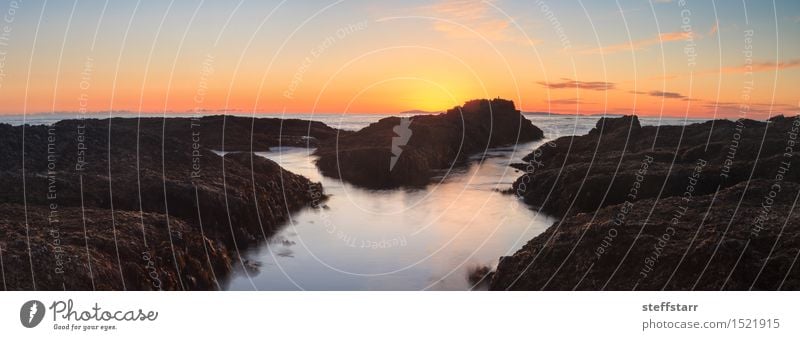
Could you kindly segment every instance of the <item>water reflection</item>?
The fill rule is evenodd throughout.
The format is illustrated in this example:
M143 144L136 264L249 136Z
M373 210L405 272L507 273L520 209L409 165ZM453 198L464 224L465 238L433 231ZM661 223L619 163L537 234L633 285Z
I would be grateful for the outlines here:
M467 278L469 270L483 266L494 266L499 256L511 254L531 238L540 233L555 221L522 205L513 197L498 191L508 188L519 173L508 165L535 147L535 143L519 145L515 157L511 158L514 148L492 149L483 157L476 156L471 164L457 172L442 175L437 183L423 189L391 190L378 191L359 188L318 174L309 150L302 148L279 148L257 155L276 161L286 169L323 183L326 193L332 195L324 207L304 210L294 215L289 223L262 247L248 253L245 257L262 265L258 274L239 272L227 283L227 290L292 290L296 289L319 290L411 290L428 289L463 290L472 287Z

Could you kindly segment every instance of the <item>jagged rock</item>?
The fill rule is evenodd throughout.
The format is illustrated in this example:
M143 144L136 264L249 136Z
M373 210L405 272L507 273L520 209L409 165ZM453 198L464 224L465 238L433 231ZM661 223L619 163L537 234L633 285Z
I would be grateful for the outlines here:
M525 164L516 164L515 168L522 170L524 174L516 180L510 192L521 198L527 203L552 215L561 216L590 211L610 205L623 203L629 195L631 187L639 181L635 199L654 197L660 193L661 197L680 195L683 191L682 180L691 173L699 159L708 162L703 171L705 178L697 187L698 193L711 193L719 186L728 187L749 178L752 169L754 178L769 178L781 162L788 135L795 126L795 121L778 117L769 123L747 120L736 121L719 120L683 126L639 126L638 119L629 116L621 118L602 118L591 132L587 135L562 137L545 144L524 158ZM789 180L800 181L800 172L793 171L788 174ZM642 174L640 170L649 159L646 173ZM643 180L637 181L637 174L643 176Z
M491 289L534 290L632 290L750 290L800 290L800 266L794 265L800 246L800 216L792 211L792 204L800 190L800 184L788 182L782 184L783 189L771 207L773 212L764 216L762 204L773 181L757 180L749 183L743 182L720 191L712 204L713 194L694 197L689 203L678 197L637 200L622 224L618 223L623 207L619 205L606 207L595 213L581 213L564 218L530 241L512 256L502 257L491 283ZM685 205L686 211L676 220L672 220ZM766 217L762 224L758 218Z
M149 250L167 269L162 276L165 289L215 289L230 272L230 258L238 258L233 251L244 249L268 238L287 218L292 211L324 201L321 185L285 170L273 162L248 152L229 153L222 157L212 151L222 148L222 120L219 116L200 119L181 118L157 119L65 120L50 126L11 126L0 123L0 186L7 189L0 192L0 201L17 211L21 205L28 205L31 229L47 228L46 216L52 203L65 214L63 235L83 245L83 230L74 229L76 223L81 226L83 220L75 213L83 208L90 212L87 227L92 268L106 274L94 277L97 289L152 289L143 280L149 273L146 262L133 259L143 250L142 229L147 233ZM229 117L225 119L225 146L236 145L241 150L248 150L286 144L287 140L303 141L309 135L324 141L333 130L319 123ZM10 233L18 228L25 215L8 213L0 223L0 244L8 255L27 256L27 241L22 248ZM57 287L61 283L52 275L36 276L37 287ZM92 289L91 280L69 281L70 289ZM31 277L29 265L18 268L16 264L4 270ZM70 257L85 254L85 249L72 243L67 249ZM28 289L32 283L19 278L9 289ZM37 261L48 262L48 254L32 252ZM31 248L43 247L43 238L33 238ZM114 222L118 234L113 234L110 220ZM117 250L125 258L116 259ZM116 245L108 240L117 237ZM146 218L139 220L140 210ZM174 249L164 246L174 244Z
M640 127L635 117L600 120L595 128L585 136L563 137L544 145L526 157L526 165L515 165L526 173L515 182L511 191L531 205L563 218L511 256L501 258L490 289L553 290L588 289L747 290L800 289L800 270L796 265L800 222L793 210L793 201L800 190L800 168L791 163L798 158L797 143L800 119L778 116L768 122L719 120L685 126Z
M469 155L482 152L488 148L542 139L543 133L521 114L514 106L513 102L500 99L488 100L474 100L437 115L420 115L409 118L393 117L385 118L357 132L341 136L333 142L324 143L316 150L318 168L327 176L341 179L357 185L372 188L391 188L403 186L419 186L426 185L435 172L462 164Z

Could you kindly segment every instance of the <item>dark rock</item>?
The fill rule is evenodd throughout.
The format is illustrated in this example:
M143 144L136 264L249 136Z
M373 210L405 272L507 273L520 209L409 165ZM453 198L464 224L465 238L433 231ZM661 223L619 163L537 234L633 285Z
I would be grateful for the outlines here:
M428 184L435 172L463 164L471 154L486 152L488 148L542 139L544 133L521 115L512 102L500 99L488 100L474 100L437 115L420 115L409 118L391 117L383 119L355 133L340 136L334 141L323 143L315 153L319 157L316 164L323 174L358 185L371 188L392 188L402 186L420 186Z
M637 116L631 115L620 117L619 118L605 117L601 117L596 124L595 128L590 131L590 134L611 134L620 133L637 134L641 130L641 126Z
M491 281L494 274L488 266L479 265L473 267L468 270L467 280L473 288L471 289L476 289L481 288L486 289Z
M222 278L229 274L232 261L226 246L216 246L184 220L160 214L121 210L114 210L113 217L109 210L89 208L82 211L79 207L64 207L52 212L49 207L37 206L24 206L16 204L0 204L0 247L3 253L5 281L7 289L33 290L88 290L144 290L217 289L214 277ZM27 241L20 244L7 241L12 239L25 240L30 237L31 250L29 254ZM182 234L183 242L170 238L170 232ZM26 213L29 219L27 231L22 218ZM50 223L50 216L57 216L57 223ZM202 278L192 280L188 277Z
M163 289L217 289L230 274L231 258L239 258L235 253L269 238L293 211L324 201L321 185L285 170L273 162L248 152L230 153L222 157L211 150L219 149L258 150L289 143L299 147L311 140L323 140L335 135L336 131L318 123L295 120L252 119L216 116L199 119L182 118L158 119L65 120L50 126L27 126L23 128L0 124L0 183L6 190L0 191L0 202L9 208L0 221L0 243L6 256L27 259L27 249L13 243L25 218L19 207L27 204L31 230L48 230L48 217L53 209L60 215L63 238L71 241L65 249L76 265L66 282L54 275L37 275L38 269L48 274L53 254L32 250L51 246L49 237L37 234L31 240L32 258L42 267L31 270L24 262L5 266L6 271L21 275L8 289L31 289L34 277L38 288L62 289L59 285L68 284L70 290L93 289L87 268L92 267L96 289L154 289L147 278L155 271L140 256L146 252L156 262ZM88 248L85 244L80 209L86 209Z
M792 211L793 201L800 191L800 184L788 182L783 184L783 189L762 226L755 224L763 215L762 203L773 182L758 180L748 183L740 183L719 192L712 205L713 194L696 197L688 204L677 196L660 200L648 199L637 201L621 226L617 222L622 206L610 206L593 213L575 214L556 223L511 256L502 257L489 288L497 290L632 290L750 290L800 290L800 267L793 265L800 247L800 217ZM685 205L689 208L674 224L675 211Z
M793 120L774 120L769 123L746 120L736 121L718 120L684 126L640 126L636 117L628 116L620 118L602 118L588 135L562 137L545 144L524 158L526 164L513 166L526 172L515 181L511 191L529 204L553 215L566 216L624 202L645 161L651 159L635 199L640 199L658 196L668 197L683 193L682 179L691 174L699 159L707 162L703 170L704 179L697 188L698 194L711 193L719 186L728 187L748 179L753 169L753 178L770 178L781 161L789 133L793 127ZM800 172L791 171L788 180L800 181ZM732 151L735 157L729 157Z
M800 289L800 269L791 265L797 255L800 222L793 211L793 201L800 190L800 168L790 163L798 157L796 145L800 124L799 118L776 117L767 122L718 120L684 126L640 127L635 117L603 118L588 135L563 137L544 145L526 157L525 174L515 182L511 191L543 211L563 218L512 256L501 258L490 289L543 289L566 290L632 289L711 290L725 289L746 290Z

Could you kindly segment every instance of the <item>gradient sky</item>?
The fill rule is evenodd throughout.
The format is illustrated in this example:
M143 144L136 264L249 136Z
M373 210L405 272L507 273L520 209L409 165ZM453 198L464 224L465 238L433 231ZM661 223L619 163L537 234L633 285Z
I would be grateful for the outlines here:
M86 111L183 112L262 112L369 113L446 109L471 98L498 97L513 99L522 110L588 114L605 112L671 116L760 118L781 113L797 114L800 95L800 2L791 0L771 1L568 1L508 0L486 1L142 1L130 0L1 1L0 8L0 104L1 114Z

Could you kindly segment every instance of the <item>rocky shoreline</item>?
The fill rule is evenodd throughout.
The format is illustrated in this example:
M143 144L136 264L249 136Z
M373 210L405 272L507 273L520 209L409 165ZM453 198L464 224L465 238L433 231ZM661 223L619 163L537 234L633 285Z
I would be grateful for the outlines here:
M325 198L321 184L292 173L269 160L252 154L278 146L315 147L318 169L325 175L367 188L380 189L426 186L437 172L466 163L468 157L489 148L543 139L543 132L524 117L509 100L474 100L441 114L386 118L356 132L337 130L315 121L231 117L64 120L49 126L0 126L0 212L0 249L6 290L91 290L184 290L221 289L236 265L245 266L238 254L270 237L295 211L319 205ZM501 258L495 272L485 265L470 271L469 281L496 290L637 290L800 289L798 258L800 221L794 211L800 189L797 147L800 119L777 116L768 122L718 120L684 126L642 126L635 115L618 118L601 118L587 135L558 138L541 146L513 166L523 172L508 192L535 209L561 219L512 255Z
M219 289L237 261L239 252L267 238L295 211L319 203L324 197L320 184L286 171L273 162L248 152L220 154L213 150L262 151L278 145L308 146L335 136L339 132L320 123L307 121L214 116L205 118L67 120L48 126L12 126L0 123L0 185L5 188L0 195L0 246L5 272L5 289L89 290L94 289Z
M285 170L272 161L252 154L276 146L317 147L318 167L324 174L336 176L328 164L337 159L348 175L341 178L355 184L374 187L425 185L434 172L444 167L461 165L469 155L492 147L543 138L542 133L518 112L512 102L497 99L472 101L442 114L409 117L411 133L393 172L388 171L396 125L402 118L387 118L357 132L335 130L322 123L304 120L213 116L198 118L127 118L66 120L47 126L12 126L0 123L0 185L8 189L0 192L0 252L6 275L3 284L5 289L90 290L157 289L174 290L221 289L236 265L246 266L246 260L239 257L242 251L267 239L297 210L319 204L325 197L321 185Z
M539 210L563 218L511 256L501 258L490 285L491 289L540 290L631 290L693 290L748 290L800 289L800 267L794 264L798 257L800 225L794 207L800 188L797 139L800 128L800 119L777 116L768 122L719 120L684 126L642 127L635 115L619 118L601 118L591 132L583 136L562 137L542 146L524 159L527 163L514 166L525 171L509 191Z

